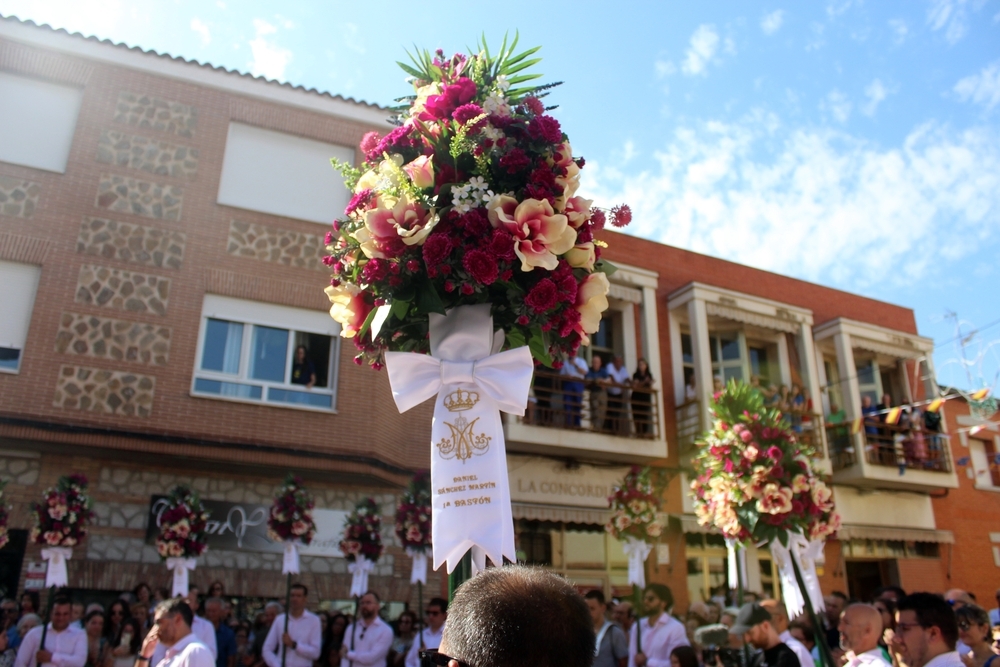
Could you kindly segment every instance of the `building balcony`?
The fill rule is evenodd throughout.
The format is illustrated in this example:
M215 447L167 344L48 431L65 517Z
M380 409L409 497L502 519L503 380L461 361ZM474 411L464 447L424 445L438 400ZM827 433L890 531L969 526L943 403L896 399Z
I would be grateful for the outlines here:
M952 466L947 435L926 430L879 423L874 434L864 431L851 435L847 424L828 424L827 429L834 483L859 487L882 488L917 491L926 491L937 488L958 488L957 478Z

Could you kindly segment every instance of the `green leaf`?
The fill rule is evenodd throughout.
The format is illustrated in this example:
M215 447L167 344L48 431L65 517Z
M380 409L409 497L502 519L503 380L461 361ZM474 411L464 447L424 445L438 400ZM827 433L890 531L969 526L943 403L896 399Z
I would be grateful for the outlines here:
M542 74L537 73L535 74L530 74L513 77L507 80L510 85L516 85L528 81L536 79L541 78Z
M518 329L511 329L506 334L507 343L511 349L524 346L526 343L525 337L522 331Z
M357 335L359 338L363 338L367 333L376 314L378 309L377 308L373 308L368 315L365 320Z
M390 310L390 314L398 320L402 321L405 318L410 306L409 301L397 299L391 303Z
M537 52L541 49L541 46L536 46L521 53L509 59L505 62L505 66L508 67L515 65L522 61L529 56ZM538 59L535 62L542 60Z
M508 75L514 74L530 67L542 61L542 58L539 58L526 61L517 65L511 66L505 68L503 74Z
M603 273L608 277L612 276L616 271L617 273L618 268L610 262L604 259L600 259L595 265L594 270Z
M416 304L418 312L424 314L434 313L445 314L445 304L436 290L433 283L427 282L420 288L418 288L416 296Z
M539 360L547 367L552 367L552 360L548 352L548 346L541 328L536 326L531 329L531 336L528 341L528 345L533 357Z
M423 79L427 76L414 68L402 62L397 61L397 65L407 73L419 79Z

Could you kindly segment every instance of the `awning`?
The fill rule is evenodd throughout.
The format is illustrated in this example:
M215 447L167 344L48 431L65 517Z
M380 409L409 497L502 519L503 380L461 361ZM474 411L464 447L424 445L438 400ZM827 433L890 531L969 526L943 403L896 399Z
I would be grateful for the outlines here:
M755 313L732 307L722 305L712 302L706 302L706 311L708 316L714 316L764 328L796 334L800 332L800 322L780 319L772 316Z
M851 343L853 347L895 358L911 359L923 357L927 353L918 348L875 341L858 336L851 336ZM900 337L900 340L909 343L908 339Z
M844 525L837 532L837 539L841 540L864 539L889 541L922 542L955 544L954 534L950 531L944 530L909 528L874 526Z
M581 524L590 524L602 526L609 520L610 511L606 510L567 506L512 502L511 504L513 519L521 519Z
M643 296L641 290L633 287L629 287L615 283L611 283L608 296L614 298L624 301L636 304L641 304Z
M680 515L671 515L671 517L679 520L681 524L682 532L688 534L720 534L716 528L711 526L704 526L698 523L697 519L694 515L688 514L682 514Z

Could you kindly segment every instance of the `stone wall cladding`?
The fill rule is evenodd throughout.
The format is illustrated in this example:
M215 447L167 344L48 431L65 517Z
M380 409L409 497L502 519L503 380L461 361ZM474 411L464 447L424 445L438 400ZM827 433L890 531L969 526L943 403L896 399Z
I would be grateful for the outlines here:
M122 91L119 95L114 120L142 128L147 128L175 134L182 137L193 137L197 124L197 109L193 106L127 91Z
M113 211L157 219L176 221L180 221L183 198L182 189L176 186L158 184L111 174L101 174L95 206Z
M198 150L190 147L172 144L141 136L104 129L99 137L96 162L137 169L158 175L189 179L196 176L198 165Z
M62 315L56 342L56 352L161 366L166 365L169 357L171 329L167 327L74 313L65 311Z
M8 176L0 175L0 214L28 219L32 218L37 207L39 195L41 190L41 185L27 180Z
M63 365L60 369L53 406L65 409L73 409L114 415L148 417L152 410L155 386L155 377L132 373L77 366Z
M98 218L87 218L83 220L77 242L77 252L151 266L181 269L186 243L186 235L181 232Z
M162 277L99 266L86 264L81 266L76 293L76 302L118 309L136 313L166 314L169 296L170 280Z
M322 236L269 227L258 224L232 220L230 224L230 230L227 251L233 255L278 263L308 269L323 269L322 256L326 252Z
M32 486L38 483L41 462L40 458L32 458L13 456L0 456L0 480L6 481L15 484L27 486Z

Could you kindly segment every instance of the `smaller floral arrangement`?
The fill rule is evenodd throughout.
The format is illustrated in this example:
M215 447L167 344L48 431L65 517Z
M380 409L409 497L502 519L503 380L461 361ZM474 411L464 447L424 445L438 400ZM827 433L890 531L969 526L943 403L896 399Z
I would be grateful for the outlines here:
M354 510L346 519L344 535L338 547L352 563L358 556L362 556L369 561L374 562L382 555L384 548L381 537L381 522L380 509L373 498L366 498L358 502Z
M401 498L396 512L395 531L405 549L411 549L423 552L430 549L432 544L431 519L431 493L429 472L420 470L415 476Z
M88 482L87 478L80 474L61 477L55 486L45 490L42 503L32 503L32 512L35 518L35 524L29 537L33 543L56 547L71 547L80 543L87 534L86 525L93 517L90 500L86 493Z
M184 485L178 485L168 495L167 506L159 516L159 535L156 540L156 549L162 559L173 558L196 558L207 550L207 538L206 527L209 514L205 509L198 494Z
M0 550L9 542L8 523L8 514L6 505L3 502L3 491L7 482L4 480L0 480Z
M275 498L270 511L268 522L268 536L273 540L282 542L295 540L304 545L310 544L316 533L316 528L312 514L314 503L312 496L303 486L301 478L290 473Z
M810 540L821 540L836 532L840 525L840 516L834 511L833 492L813 470L812 463L816 453L808 444L798 440L780 411L765 406L762 394L749 385L731 380L723 390L715 394L711 408L714 421L693 461L696 477L690 486L695 495L695 512L701 525L717 527L726 537L745 543L777 540L786 545L788 533L800 533Z
M621 485L615 487L613 495L608 498L612 512L611 518L604 529L616 539L623 541L630 538L648 543L662 534L663 526L656 517L661 506L662 488L658 478L654 479L652 468L633 466L626 475Z

